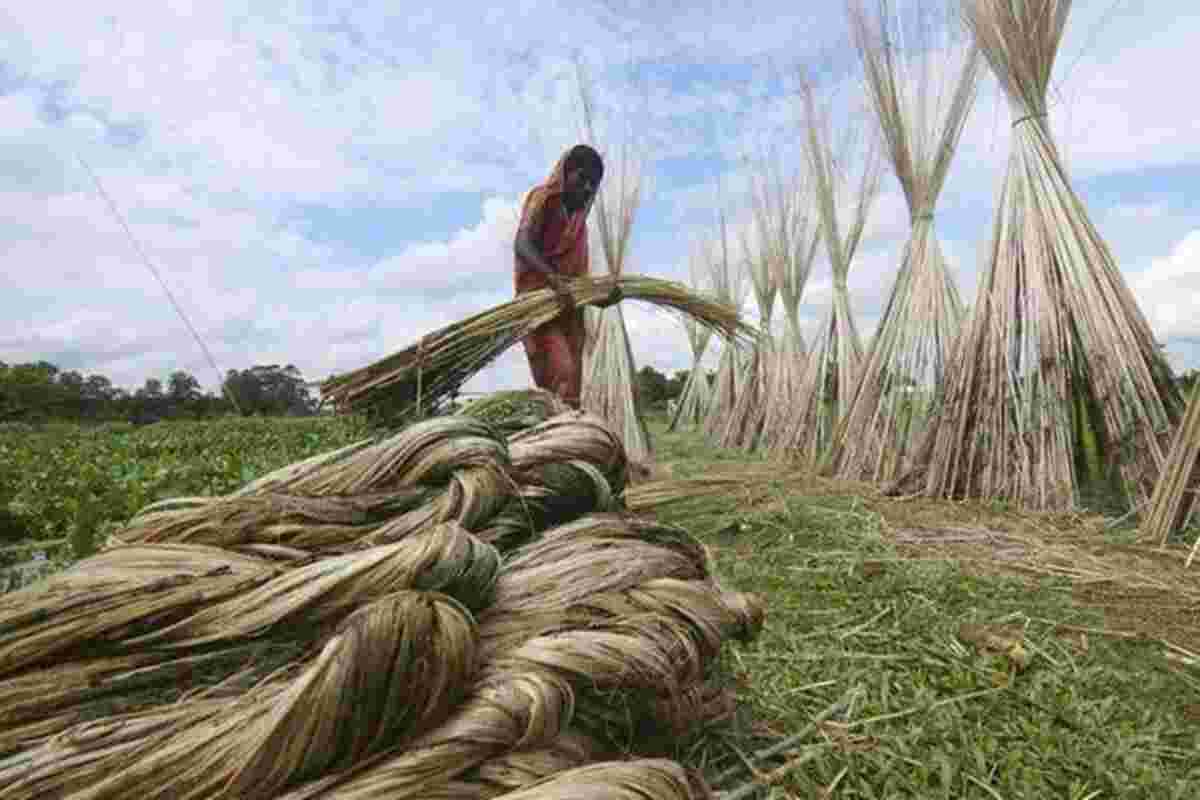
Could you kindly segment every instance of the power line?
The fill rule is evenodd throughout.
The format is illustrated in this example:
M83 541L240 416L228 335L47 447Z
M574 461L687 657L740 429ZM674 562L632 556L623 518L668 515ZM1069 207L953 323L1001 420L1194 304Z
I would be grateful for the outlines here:
M180 317L194 338L217 377L219 387L234 406L238 413L242 413L235 396L227 387L213 356L160 274L133 233L116 205L96 174L81 154L76 152L77 158L93 182L98 192L104 200L129 239L135 251L157 281Z

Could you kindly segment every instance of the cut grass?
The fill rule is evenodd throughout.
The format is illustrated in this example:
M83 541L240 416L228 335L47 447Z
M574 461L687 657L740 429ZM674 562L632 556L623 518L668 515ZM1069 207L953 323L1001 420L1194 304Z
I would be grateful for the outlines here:
M917 501L905 506L862 492L862 487L790 477L779 471L771 489L748 506L732 491L662 508L660 518L686 526L712 547L720 573L731 588L764 594L768 608L766 629L752 645L729 647L723 663L742 701L736 719L680 745L677 756L703 770L722 790L747 782L754 752L805 729L814 717L842 698L848 702L791 749L755 763L766 797L927 798L1182 798L1194 796L1200 779L1200 665L1194 658L1200 605L1160 587L1109 589L1134 580L1084 580L987 559L1004 548L981 549L970 543L932 545L898 532L988 531L1015 539L1021 546L1051 548L1087 529L1094 559L1112 557L1125 567L1131 548L1114 540L1111 553L1100 553L1094 519L1020 516L993 506ZM714 454L694 436L667 433L656 424L661 459L670 461L674 478L694 477L746 466L746 461ZM1143 612L1152 606L1171 616L1170 626Z

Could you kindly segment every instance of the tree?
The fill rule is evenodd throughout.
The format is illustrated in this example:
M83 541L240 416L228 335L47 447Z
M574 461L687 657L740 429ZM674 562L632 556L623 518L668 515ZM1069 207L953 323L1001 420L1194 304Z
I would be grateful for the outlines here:
M317 404L310 394L298 369L290 364L285 367L277 365L257 365L247 370L229 370L225 383L226 390L232 394L243 415L275 415L306 416L315 413Z
M665 409L670 395L668 378L651 366L645 365L637 372L637 386L638 402L648 409Z

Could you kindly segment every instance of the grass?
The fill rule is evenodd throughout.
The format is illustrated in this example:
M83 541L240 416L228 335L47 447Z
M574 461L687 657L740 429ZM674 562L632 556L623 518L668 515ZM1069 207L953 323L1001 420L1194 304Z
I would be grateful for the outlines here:
M817 714L842 698L849 701L801 742L756 766L762 776L784 767L765 796L871 798L1180 798L1196 796L1200 775L1200 663L1162 644L1164 633L1186 641L1185 652L1197 652L1200 605L1175 597L1190 624L1168 625L1142 608L1169 605L1163 591L1147 586L1123 603L1105 585L1029 569L1043 556L1073 542L1073 527L1096 528L1093 518L1021 518L999 506L890 502L864 493L862 486L789 478L781 472L773 496L748 508L733 497L712 497L663 510L661 517L688 526L712 548L723 579L735 588L768 596L767 628L752 645L729 647L724 666L738 688L742 709L733 721L683 744L677 755L714 778L739 766L718 788L727 789L750 778L744 760L771 743L803 730ZM745 460L715 455L690 434L668 434L656 424L655 445L674 476L689 477L743 464ZM964 541L927 543L909 531L979 531L991 525L1002 546ZM1127 545L1118 534L1104 554L1118 576L1130 573ZM1015 541L1030 549L1040 540L1039 558L1008 560L1000 554Z

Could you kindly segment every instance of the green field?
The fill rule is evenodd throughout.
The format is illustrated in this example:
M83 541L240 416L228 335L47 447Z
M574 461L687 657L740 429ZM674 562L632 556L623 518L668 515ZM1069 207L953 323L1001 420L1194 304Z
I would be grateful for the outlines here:
M721 492L695 496L658 512L663 519L685 527L711 547L723 580L736 589L761 593L767 600L767 625L755 643L727 646L723 670L742 700L736 717L679 743L676 755L731 789L750 776L744 760L783 738L804 734L784 752L757 762L761 781L772 786L758 796L868 798L1193 798L1200 792L1200 593L1177 553L1138 547L1130 527L1108 527L1100 517L1019 514L1003 507L880 498L867 486L832 483L775 469L755 493ZM26 558L32 541L63 540L49 549L54 563L66 562L148 502L167 496L224 493L271 469L361 438L365 430L351 420L318 418L157 424L145 427L6 429L0 432L0 486L5 486L6 558ZM713 451L691 434L667 434L655 423L659 479L706 477L762 466L757 459ZM810 720L825 711L828 717L814 728Z

